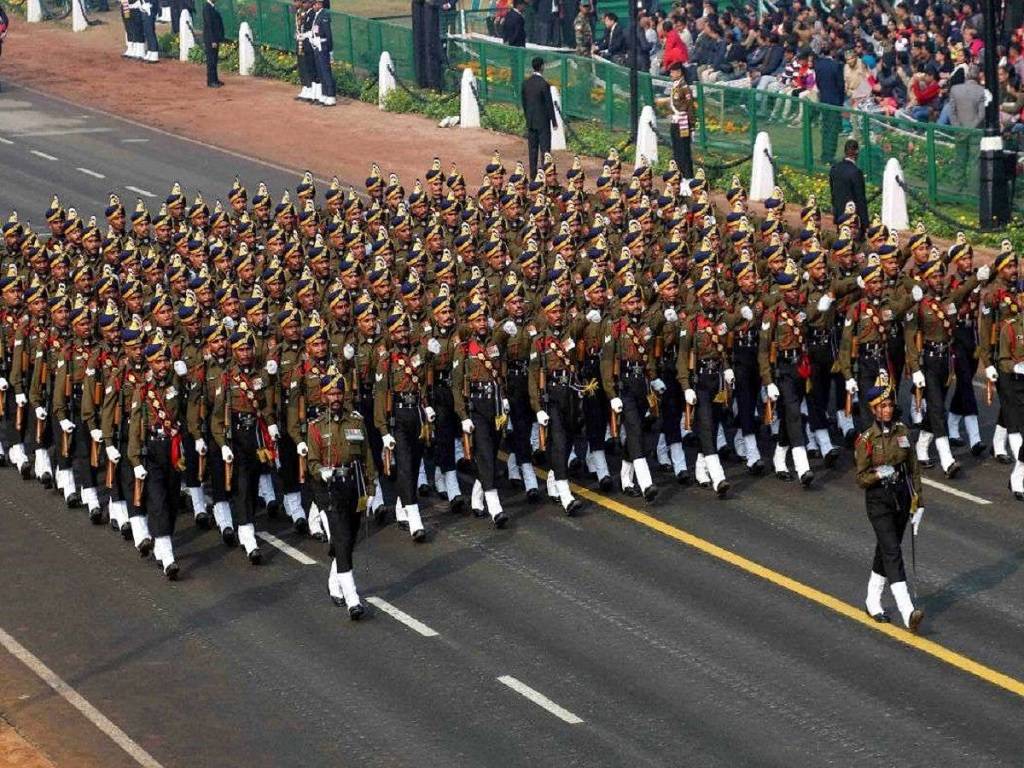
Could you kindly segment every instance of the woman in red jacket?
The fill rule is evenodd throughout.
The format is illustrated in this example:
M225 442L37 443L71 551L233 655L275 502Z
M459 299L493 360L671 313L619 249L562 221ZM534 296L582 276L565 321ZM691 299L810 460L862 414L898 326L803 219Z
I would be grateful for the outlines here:
M686 45L683 41L678 28L670 21L666 20L663 24L664 35L664 48L661 65L662 73L668 73L673 63L678 62L684 64L688 63L688 50ZM676 24L681 29L683 23L677 20Z

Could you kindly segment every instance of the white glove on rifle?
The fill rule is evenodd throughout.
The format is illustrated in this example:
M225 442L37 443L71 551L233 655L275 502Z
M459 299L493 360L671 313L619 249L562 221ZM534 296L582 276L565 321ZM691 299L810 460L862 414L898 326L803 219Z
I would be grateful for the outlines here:
M851 378L846 380L845 385L846 391L852 395L858 393L858 385L855 379Z
M766 391L768 399L772 401L777 401L780 395L780 391L775 383L771 383L766 386Z
M510 403L507 398L503 398L501 402L502 413L507 415L510 411Z
M40 421L46 421L48 418L48 414L46 410L42 407L36 407L35 412L36 418Z
M664 310L664 318L666 322L676 322L678 319L678 314L674 308L669 307Z
M113 446L106 446L105 451L106 455L109 461L115 464L120 461L121 455L119 451Z
M623 402L619 397L611 398L610 404L611 410L617 414L623 412Z
M268 432L273 440L280 440L280 430L277 424L273 424L268 426Z
M321 467L320 472L321 479L325 482L329 482L332 478L334 473L334 469L330 467Z
M991 366L986 367L985 372L986 378L991 382L996 382L999 377L998 371L995 366L989 365Z
M207 455L208 449L207 445L204 438L200 438L195 441L195 448L198 455L203 456Z
M382 438L383 447L388 450L394 450L396 445L396 441L392 434L384 434Z
M266 361L265 369L267 374L272 376L277 374L279 367L277 361L270 359Z
M307 456L309 451L307 443L303 441L304 442L299 442L296 446L297 454L300 456Z
M27 403L27 395L23 394L16 394L15 399L16 405L20 407L24 407Z
M8 380L4 377L0 376L0 392L3 392L7 390L9 386Z
M697 393L691 387L685 390L684 396L687 404L693 406L697 405Z
M733 369L729 368L724 371L723 376L725 383L730 386L734 385L735 379L735 375Z
M431 338L428 340L427 347L428 351L432 354L438 355L441 351L441 346L439 341L435 338Z
M537 412L536 417L537 421L540 426L548 426L550 418L546 411L541 410Z
M183 377L187 375L188 371L186 363L182 360L176 360L173 364L173 369L175 373L179 376Z
M741 306L740 312L741 316L744 320L749 321L753 319L753 310L747 305Z
M471 434L474 430L474 426L472 420L466 419L461 422L462 429L465 434Z
M988 281L991 276L991 270L990 266L986 264L981 266L977 271L976 275L979 281L983 283Z
M925 376L921 370L917 370L912 375L912 382L916 388L924 388L926 384Z
M133 466L134 477L139 480L144 480L147 476L147 472L145 468L141 465Z
M90 431L90 436L93 442L99 443L103 441L103 432L99 429L94 429Z
M654 392L659 395L663 393L667 388L665 384L662 379L658 378L651 382L651 387Z
M1016 363L1013 367L1014 374L1020 375L1024 374L1024 362L1020 363Z
M881 465L875 468L876 474L881 480L885 480L891 477L895 474L895 470L893 466L887 464L885 465Z
M343 348L343 353L344 359L349 360L353 360L355 352L354 347L350 344L346 344Z
M424 408L424 412L428 423L433 423L436 418L436 412L432 407L428 406Z
M586 314L586 318L589 322L593 323L597 323L601 321L601 312L597 309L590 309Z
M824 312L828 311L832 304L834 299L827 293L821 296L817 304L817 308L819 312Z
M923 518L924 512L925 511L923 507L918 507L911 519L911 521L913 528L913 534L916 536L918 533L920 524Z
M515 335L519 331L515 322L511 320L507 320L503 323L502 327L505 333L511 336Z
M226 463L231 463L233 460L233 452L229 446L226 445L221 448L222 460Z

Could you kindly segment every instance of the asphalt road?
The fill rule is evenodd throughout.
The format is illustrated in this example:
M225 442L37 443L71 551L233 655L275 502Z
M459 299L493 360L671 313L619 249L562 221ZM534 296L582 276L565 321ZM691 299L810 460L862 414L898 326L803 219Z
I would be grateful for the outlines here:
M616 496L591 499L581 517L568 520L550 505L528 506L514 490L504 492L513 523L505 530L428 505L429 544L416 546L397 528L372 529L356 551L359 589L419 622L420 633L376 605L358 625L328 602L326 547L291 534L279 519L257 524L317 562L309 565L270 545L259 569L184 519L175 542L183 579L168 585L152 560L141 562L128 543L9 469L0 472L0 626L162 765L328 766L922 765L1020 765L1024 754L1024 576L1024 507L1006 492L1007 468L964 455L962 475L950 483L932 469L919 545L917 589L927 614L923 641L867 625L849 614L861 606L874 542L846 452L836 471L820 470L814 489L745 475L738 463L725 466L735 488L729 500L658 477L664 493L650 506ZM176 178L211 201L225 195L236 172L252 191L263 178L278 197L297 175L10 87L0 97L0 213L14 208L37 223L52 194L98 216L111 190L131 202L145 190L154 209ZM57 696L22 671L0 676L0 715L58 752L72 740L99 765L136 764L69 706L42 707ZM545 708L498 678L515 678L557 706ZM19 666L0 649L0 672ZM736 567L736 555L765 568ZM983 435L990 435L992 413L985 409Z

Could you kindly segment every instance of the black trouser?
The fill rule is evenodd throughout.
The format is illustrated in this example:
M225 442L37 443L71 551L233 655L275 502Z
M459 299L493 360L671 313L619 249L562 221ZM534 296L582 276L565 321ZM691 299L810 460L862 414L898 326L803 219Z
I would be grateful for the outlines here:
M315 65L318 78L322 85L322 97L335 97L335 80L331 69L330 52L326 50L320 50L315 52Z
M694 174L692 156L692 140L689 135L685 136L680 135L679 125L673 123L670 129L673 157L679 169L680 173L684 179L692 179Z
M567 384L550 382L547 386L547 412L549 416L547 450L548 464L556 480L568 480L568 459L577 430L579 418L579 395ZM602 431L602 446L604 436Z
M204 42L204 51L206 66L206 71L207 85L209 86L219 82L218 70L219 52L219 45L214 45Z
M144 42L144 35L142 13L141 9L131 9L126 24L127 33L129 42L136 43Z
M493 384L490 387L479 392L470 392L468 403L468 415L473 424L473 456L477 469L477 476L485 492L495 489L496 470L499 441L495 420L498 410L497 396Z
M431 402L435 412L433 457L436 465L444 473L456 470L455 449L455 440L459 438L461 431L458 419L455 414L453 397L449 383L435 383L432 394Z
M623 403L622 420L626 433L626 458L631 461L644 458L646 454L644 435L644 418L649 408L648 395L649 389L646 374L640 371L629 370L622 373L619 379L619 397Z
M783 361L779 360L775 369L774 381L780 393L776 405L780 428L778 434L778 444L783 447L802 448L806 444L800 407L807 387L805 381L797 372L798 361Z
M530 405L528 382L526 372L521 373L508 373L506 380L506 393L510 406L509 418L512 428L511 435L509 439L511 450L515 454L517 463L528 463L532 461L532 447L531 440L532 428L536 417Z
M889 486L876 486L866 490L866 508L868 516L876 535L876 545L872 569L876 573L886 576L890 584L907 581L902 554L901 543L909 518L910 497L905 478L895 478Z
M675 375L675 356L663 357L659 370L659 376L666 387L660 398L661 433L665 436L666 443L670 445L682 442L683 395L682 389Z
M52 445L55 449L55 465L57 469L65 470L72 469L72 461L73 449L72 445L74 433L65 438L62 428L54 410L50 410L50 432L53 437ZM73 414L75 409L72 402L69 406L69 413ZM67 454L65 456L64 447L65 442L67 442L68 448Z
M926 384L923 394L927 408L926 419L928 430L936 438L948 436L947 429L945 405L951 363L949 353L945 351L934 353L930 353L926 350L922 357L922 364L921 369L925 377Z
M887 367L887 360L882 356L875 354L866 354L862 352L858 357L856 363L857 367L856 378L858 387L859 399L860 424L858 428L861 432L874 422L874 417L867 396L867 391L873 386L880 370ZM891 367L888 371L893 385L894 393L898 388L898 383L893 380Z
M312 47L305 42L302 42L297 53L297 67L300 83L304 88L312 86L316 69L312 56Z
M145 464L147 473L144 496L146 503L150 532L153 537L169 536L173 535L180 498L181 473L175 468L171 460L171 440L163 436L151 436L146 443L147 450Z
M362 386L356 400L356 408L362 416L368 442L375 465L376 476L381 487L382 495L385 504L391 504L395 497L393 476L385 475L383 471L383 447L382 436L376 426L374 419L374 406L372 388L372 381L369 386Z
M956 379L949 410L953 413L964 416L978 414L978 405L973 384L973 378L978 366L975 356L976 352L975 327L959 325L954 332L953 343L953 363Z
M258 428L254 419L240 419L235 415L230 442L233 456L231 507L236 525L254 524L255 520L259 478L263 470L263 465L257 453L258 445Z
M74 416L75 429L68 437L68 452L75 482L83 488L95 488L97 484L97 470L92 466L91 455L92 439L87 425L82 421L80 414Z
M0 393L0 404L2 404L2 422L0 422L0 441L3 445L5 451L9 451L11 446L23 442L24 425L21 430L16 429L18 408L15 402L15 394L9 386L4 392Z
M888 354L890 378L897 401L901 384L905 377L906 350L902 325L896 325L893 330L893 336L888 343Z
M26 449L31 459L31 451L38 449L48 450L52 445L52 427L50 418L38 419L36 413L36 406L30 402L26 407L29 417L27 421L27 430ZM49 409L49 401L43 407Z
M748 346L733 348L734 393L737 407L737 421L739 428L744 435L758 435L759 425L756 415L757 407L760 401L761 383L757 348Z
M182 449L185 460L184 481L187 488L192 488L201 487L203 483L203 479L199 474L199 457L195 447L195 440L188 433L182 435Z
M278 424L280 431L280 436L277 442L277 453L279 461L278 475L280 480L282 494L298 493L301 489L299 481L299 458L296 443L287 429L288 423L286 418L278 418ZM309 407L307 404L307 424L314 419L309 414Z
M551 130L550 126L546 125L540 129L535 129L527 128L526 136L528 143L528 151L530 174L531 179L536 176L538 163L538 158L543 159L544 153L550 152L551 142Z
M722 419L721 406L714 402L722 387L722 371L720 367L712 367L698 370L693 376L694 388L697 395L694 430L697 435L700 446L700 452L706 456L717 454L717 431Z
M319 509L326 515L329 532L329 555L334 558L338 574L353 570L352 558L362 518L358 511L359 490L356 478L350 475L343 479L325 483L319 478L313 478L311 482L314 498Z
M205 441L208 447L206 459L206 472L209 483L212 498L214 503L230 501L230 496L226 485L225 466L221 452L208 429L205 433Z
M1001 410L1001 414L1005 422L1005 426L1009 434L1024 432L1024 375L1020 374L1000 372L997 384ZM1021 458L1014 455L1015 460Z
M828 417L833 379L833 375L831 369L835 359L834 345L829 341L810 344L808 351L811 365L810 390L807 394L808 420L812 430L828 429Z
M159 51L159 46L156 31L156 17L159 12L157 6L154 6L151 13L147 14L142 14L142 24L145 43L147 51Z
M583 396L582 403L583 429L587 445L591 451L602 451L605 447L605 440L609 424L609 400L603 388L599 385L592 395ZM599 383L601 378L599 356L592 355L587 357L580 375L583 381L597 380ZM617 440L618 436L614 435L612 439Z
M393 453L392 472L396 480L396 492L405 507L417 503L418 472L423 453L423 444L421 440L422 423L419 405L405 405L395 402L392 415L393 422L391 434L396 442Z

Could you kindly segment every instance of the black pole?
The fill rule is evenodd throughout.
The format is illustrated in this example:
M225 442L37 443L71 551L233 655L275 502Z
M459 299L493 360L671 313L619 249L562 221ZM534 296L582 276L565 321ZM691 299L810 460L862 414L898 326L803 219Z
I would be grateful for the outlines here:
M993 96L987 105L985 120L985 133L988 137L1000 135L999 116L998 53L997 31L998 25L998 14L995 0L983 0L984 26L983 32L984 54L984 74L986 86Z
M630 87L630 119L631 123L630 132L632 144L636 142L639 117L638 55L639 39L639 4L641 0L629 0L630 9L631 39L629 83Z
M998 18L996 0L983 0L982 9L984 20L983 34L985 87L992 93L985 114L984 136L981 142L979 165L979 224L982 229L997 229L1006 225L1010 217L1010 204L1006 155L1004 151L999 124L998 45Z

